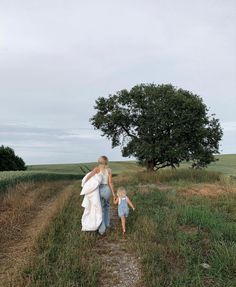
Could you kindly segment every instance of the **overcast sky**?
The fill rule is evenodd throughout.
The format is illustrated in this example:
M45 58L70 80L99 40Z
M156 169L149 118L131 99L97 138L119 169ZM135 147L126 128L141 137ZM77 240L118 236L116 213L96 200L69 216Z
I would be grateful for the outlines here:
M219 118L224 129L224 136L221 146L221 153L236 153L236 15L236 0L142 0L85 1L77 0L0 0L0 144L8 145L14 148L17 154L23 157L27 164L44 163L62 163L95 161L100 154L107 154L111 160L122 160L119 148L112 151L110 143L91 127L89 119L94 113L93 107L97 98L140 83L170 83L200 95L213 113Z

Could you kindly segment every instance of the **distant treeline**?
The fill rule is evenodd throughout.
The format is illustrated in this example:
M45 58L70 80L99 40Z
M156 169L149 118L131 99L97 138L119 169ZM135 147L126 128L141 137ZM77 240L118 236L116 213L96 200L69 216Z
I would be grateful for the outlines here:
M8 147L6 147L2 145L1 147L0 145L0 171L11 171L22 170L26 170L26 166L24 161L21 157L17 156L12 148Z

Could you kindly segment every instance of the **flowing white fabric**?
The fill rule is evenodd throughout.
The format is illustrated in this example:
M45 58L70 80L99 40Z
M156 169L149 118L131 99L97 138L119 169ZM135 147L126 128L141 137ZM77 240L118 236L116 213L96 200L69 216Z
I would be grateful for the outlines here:
M102 180L101 174L97 174L92 177L87 181L85 182L86 178L89 174L88 172L82 180L82 190L80 194L80 195L84 195L84 198L82 203L82 207L84 207L84 211L81 219L82 227L82 231L93 231L97 230L100 225L102 221L102 210L99 192L99 186Z

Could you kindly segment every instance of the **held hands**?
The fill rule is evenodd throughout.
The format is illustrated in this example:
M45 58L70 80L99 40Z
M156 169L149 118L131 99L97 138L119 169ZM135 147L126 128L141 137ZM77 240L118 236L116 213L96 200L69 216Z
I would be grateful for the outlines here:
M113 204L116 204L116 196L117 195L113 194Z

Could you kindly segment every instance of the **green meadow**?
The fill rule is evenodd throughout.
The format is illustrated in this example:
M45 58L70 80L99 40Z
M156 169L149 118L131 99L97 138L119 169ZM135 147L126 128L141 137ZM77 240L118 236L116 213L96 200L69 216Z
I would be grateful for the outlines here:
M150 175L146 173L130 174L125 173L114 178L115 186L122 185L126 186L129 195L132 199L136 207L136 211L131 213L128 219L126 242L126 251L135 254L140 260L142 271L142 277L138 286L155 287L172 286L185 287L200 287L204 286L231 287L236 286L236 192L228 192L224 189L229 187L220 181L220 173L208 172L207 178L199 171L188 173L183 169L172 173L168 170L160 175ZM81 199L77 190L79 186L75 185L75 191L56 218L39 239L37 254L32 265L25 269L22 275L27 286L103 286L99 280L102 268L96 249L100 237L95 233L84 233L80 231L81 226L79 220L83 211L78 207L81 203ZM122 237L119 224L106 235L105 241L110 242L114 241L117 245ZM212 187L212 194L207 195L187 193L193 187L206 185ZM215 195L215 187L222 190L220 194ZM182 185L177 185L179 180Z
M63 164L58 164L38 165L28 166L28 170L31 171L42 172L59 173L64 174L62 173L73 174L84 174L88 172L96 166L96 162L90 162L89 163L85 163ZM134 161L114 161L109 163L109 165L112 170L114 174L118 174L129 171L134 172L139 170L142 168Z
M216 158L219 159L215 162L210 164L206 169L207 170L221 172L224 174L229 175L236 176L236 154L225 154L223 155L217 155ZM187 164L186 164L181 165L185 167L190 166Z
M225 174L230 175L236 176L236 154L229 154L225 155L220 155L216 157L219 159L218 161L213 163L209 166L209 170L215 171L219 171Z
M219 160L208 168L203 170L192 170L183 165L176 170L166 169L153 173L149 173L145 171L133 161L119 162L111 162L109 166L113 169L115 187L122 185L127 188L128 194L136 207L135 211L130 213L127 222L127 235L123 240L119 222L102 238L95 232L82 232L80 219L82 214L80 190L80 180L72 180L67 183L72 187L71 194L50 220L48 224L34 241L34 254L27 264L18 273L17 277L18 286L53 286L57 287L70 286L91 287L104 286L101 279L104 275L104 262L101 263L101 253L105 252L107 243L113 242L124 249L128 256L134 256L139 261L140 269L139 280L135 287L232 287L236 286L236 185L235 178L236 155L221 155ZM96 163L82 163L80 164L48 165L29 166L29 172L82 175L93 167ZM110 250L105 272L123 272L114 265L111 270L110 261L115 262L117 253ZM102 239L103 249L96 250ZM115 281L111 281L109 286L117 286ZM112 205L113 210L118 208Z
M96 162L89 163L59 164L37 165L28 166L28 171L47 172L76 174L82 174L95 166ZM210 164L206 170L220 172L224 174L236 176L236 154L228 154L224 155L218 155L215 157L219 160L211 164ZM142 168L134 161L117 161L112 163L111 161L110 166L115 174L119 174L123 172L130 171L134 172L139 170ZM181 167L189 167L189 164L182 164Z

